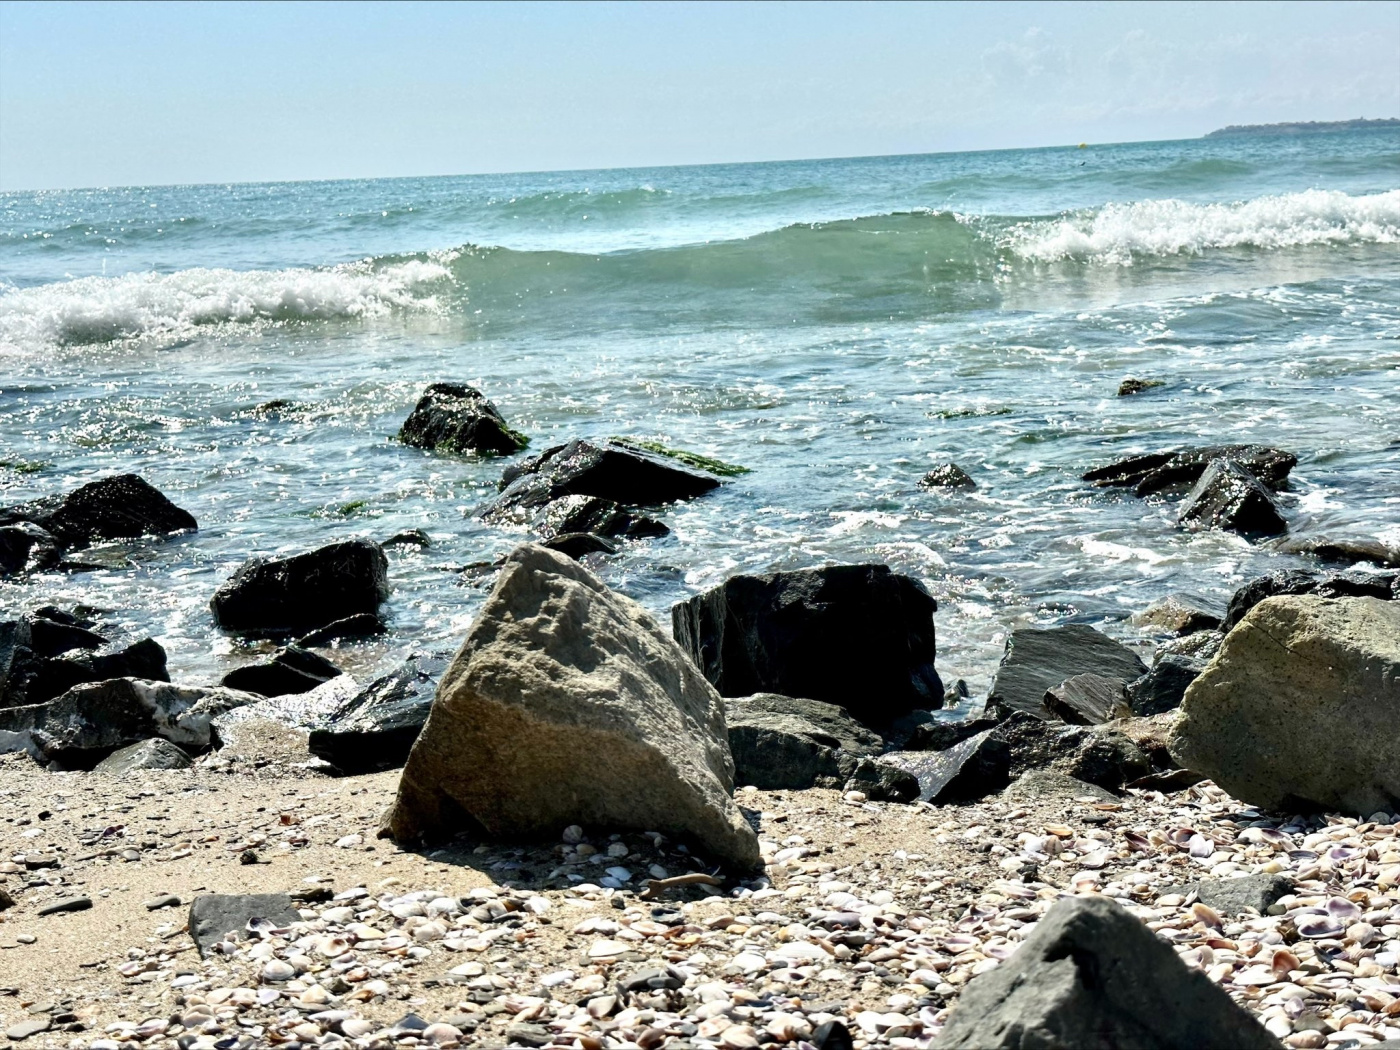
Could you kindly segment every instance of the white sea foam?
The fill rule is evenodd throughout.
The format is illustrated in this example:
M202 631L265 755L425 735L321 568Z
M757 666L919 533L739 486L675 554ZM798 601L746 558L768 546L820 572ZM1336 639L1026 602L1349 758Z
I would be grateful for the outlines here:
M1400 242L1400 190L1354 196L1338 191L1312 190L1264 197L1237 203L1195 204L1173 199L1116 204L1058 219L1032 223L1017 228L1008 238L1008 245L1018 256L1037 261L1081 259L1121 265L1131 264L1135 257L1195 254L1211 249L1243 247L1273 249L1312 245L1359 243L1387 244Z
M272 271L242 271L196 268L166 274L147 272L111 277L89 277L25 288L0 290L0 350L13 353L60 345L84 345L145 336L183 337L203 327L217 324L374 317L399 309L435 309L438 304L432 287L451 276L443 261L414 259L382 266L371 260L318 269L296 268Z

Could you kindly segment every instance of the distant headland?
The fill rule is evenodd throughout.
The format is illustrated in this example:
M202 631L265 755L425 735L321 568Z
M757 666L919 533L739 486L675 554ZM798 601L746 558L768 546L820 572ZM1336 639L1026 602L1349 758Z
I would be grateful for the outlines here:
M1361 130L1381 130L1385 129L1400 130L1400 118L1369 119L1360 118L1351 120L1333 121L1294 122L1254 125L1234 125L1212 131L1203 137L1207 138L1256 135L1302 135Z

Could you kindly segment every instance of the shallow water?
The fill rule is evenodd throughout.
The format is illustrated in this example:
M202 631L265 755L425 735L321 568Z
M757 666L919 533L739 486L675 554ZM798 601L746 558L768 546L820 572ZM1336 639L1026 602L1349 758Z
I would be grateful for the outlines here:
M199 518L197 535L121 546L132 567L0 583L3 610L49 601L93 603L165 644L176 679L207 681L246 656L210 624L208 596L245 556L424 527L433 548L392 550L391 636L337 658L358 675L389 664L408 648L455 646L485 594L483 581L453 570L505 552L524 534L480 524L469 511L492 493L503 463L431 455L396 444L393 434L427 382L450 379L479 385L538 450L573 436L635 435L752 467L715 494L663 512L674 533L595 564L606 580L658 611L733 572L879 559L922 578L939 600L939 671L985 688L1011 625L1081 620L1134 640L1124 617L1165 593L1181 590L1222 601L1244 577L1302 561L1227 535L1178 532L1170 504L1086 487L1078 473L1115 456L1194 442L1265 441L1300 455L1285 509L1293 532L1400 538L1400 134L1372 132L1285 139L1220 139L1105 147L696 168L406 180L0 194L0 461L0 499L8 504L118 471L137 470ZM931 465L950 458L977 478L974 494L925 493L915 483ZM1163 378L1165 387L1129 399L1114 396L1125 375ZM283 414L254 411L272 398L297 402Z

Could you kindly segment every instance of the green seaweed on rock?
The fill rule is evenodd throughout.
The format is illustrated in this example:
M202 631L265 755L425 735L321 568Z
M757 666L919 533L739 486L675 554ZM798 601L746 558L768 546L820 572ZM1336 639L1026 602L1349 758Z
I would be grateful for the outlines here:
M717 459L688 451L673 449L657 442L623 437L614 437L609 440L616 444L664 456L675 460L685 465L724 477L734 477L752 472L749 468L724 462Z

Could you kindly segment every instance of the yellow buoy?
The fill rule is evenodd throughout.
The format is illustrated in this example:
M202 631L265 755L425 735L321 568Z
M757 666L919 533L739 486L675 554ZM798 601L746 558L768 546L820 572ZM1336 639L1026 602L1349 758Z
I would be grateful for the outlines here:
M1087 143L1081 142L1078 146L1077 148L1082 149L1087 148Z

